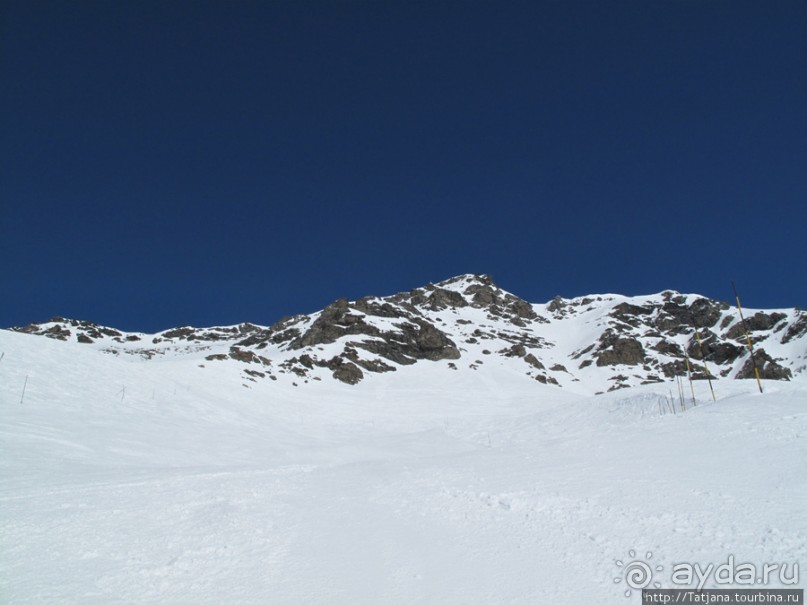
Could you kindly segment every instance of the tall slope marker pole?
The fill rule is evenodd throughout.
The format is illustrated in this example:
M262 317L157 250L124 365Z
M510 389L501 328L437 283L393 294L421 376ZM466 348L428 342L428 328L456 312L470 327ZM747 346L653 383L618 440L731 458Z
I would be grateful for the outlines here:
M696 402L693 383L692 380L692 374L689 359L688 353L685 347L684 352L686 362L687 374L691 390L692 402L693 406L697 405Z
M707 377L712 396L713 396L713 401L716 401L716 396L714 390L712 386L711 375L708 368L705 357L699 332L695 329L695 333L701 357Z
M754 370L760 393L763 393L763 388L761 382L759 370L755 358L752 341L751 341L746 322L743 316L740 300L734 283L732 280L732 287L734 292L738 310L746 337L747 345L749 349Z

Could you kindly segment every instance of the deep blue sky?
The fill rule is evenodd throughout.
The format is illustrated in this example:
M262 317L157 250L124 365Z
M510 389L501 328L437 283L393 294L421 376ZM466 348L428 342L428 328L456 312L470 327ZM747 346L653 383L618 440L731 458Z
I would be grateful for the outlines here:
M597 292L644 294L671 288L729 300L734 279L746 307L805 306L807 297L807 1L795 1L447 2L443 1L121 2L0 0L0 327L66 315L130 330L154 331L181 324L270 323L287 314L314 311L340 297L387 294L468 272L491 273L501 286L533 302Z

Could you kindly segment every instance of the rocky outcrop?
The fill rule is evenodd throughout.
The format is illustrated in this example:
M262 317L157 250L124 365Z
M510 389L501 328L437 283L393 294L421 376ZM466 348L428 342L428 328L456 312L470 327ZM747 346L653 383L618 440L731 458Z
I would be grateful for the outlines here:
M699 333L701 341L700 342L694 337L690 339L687 350L688 355L693 359L704 360L720 365L733 362L743 354L745 350L742 346L737 345L720 338L717 334L708 330L704 330Z
M734 340L742 340L744 343L746 339L745 333L746 327L752 340L758 339L756 332L771 331L778 323L787 317L784 313L775 313L767 314L763 312L758 312L745 320L745 325L740 320L736 323L725 333L725 337Z
M380 332L376 327L365 321L363 314L352 312L350 303L345 299L339 299L324 309L304 334L290 343L289 348L294 349L300 349L317 345L333 343L342 336L351 335L379 336Z
M236 326L207 328L198 328L186 326L165 331L155 336L152 340L153 345L166 341L209 342L219 342L230 341L235 338L247 335L259 333L264 330L260 327L250 323L244 323Z
M638 365L644 363L646 356L642 343L635 338L620 336L609 330L604 333L600 340L600 345L598 350L595 354L597 366L628 365Z
M401 365L410 365L421 359L435 361L446 359L458 359L461 355L454 342L433 325L423 320L416 320L410 323L400 324L400 332L390 332L382 333L378 339L364 340L354 343L358 347Z
M252 351L242 349L236 346L230 347L229 358L245 363L258 363L264 365L271 365L271 360L262 356L258 355Z
M786 344L796 339L803 337L807 334L807 313L797 309L798 315L798 319L787 328L781 340L782 344Z
M68 340L75 333L79 342L89 344L104 337L117 338L122 342L123 333L119 331L87 321L68 319L60 317L54 317L43 324L32 323L22 327L10 328L14 331L45 336L60 340Z
M672 334L684 334L692 329L710 328L718 322L723 312L729 308L727 304L700 298L686 306L686 297L672 297L658 309L655 323L655 327L664 332Z
M336 379L348 384L357 384L363 377L363 372L358 366L351 362L342 360L341 362L337 364L333 372L333 377Z
M364 298L352 303L345 299L337 300L322 311L302 334L299 329L282 326L273 327L272 341L284 332L292 337L287 344L289 350L307 350L344 339L345 355L337 356L331 364L336 379L353 384L364 377L362 369L368 372L389 372L395 368L378 359L372 360L363 359L356 350L362 350L399 365L411 365L420 360L434 361L460 358L460 352L454 342L432 322L427 320L415 305L407 304L405 298L399 296L391 302L371 297ZM447 290L434 289L429 297L416 292L412 297L429 309L438 309L468 305L464 299ZM373 321L373 317L401 320L394 322L394 329L381 330Z
M772 380L789 380L793 377L790 369L783 367L775 360L763 349L755 351L753 362L749 355L749 358L735 377L739 379L748 379L755 378L754 360L759 371L761 378Z

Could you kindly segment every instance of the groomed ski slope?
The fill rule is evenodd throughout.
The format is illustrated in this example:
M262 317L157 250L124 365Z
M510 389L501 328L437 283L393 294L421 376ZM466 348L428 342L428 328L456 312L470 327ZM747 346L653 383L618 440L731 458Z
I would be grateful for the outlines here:
M417 372L383 374L353 387L325 380L302 388L265 381L246 387L224 363L199 369L199 361L176 358L147 362L39 337L0 330L0 603L639 603L638 591L625 598L624 562L653 555L654 579L669 587L671 566L680 562L721 565L732 554L738 562L807 564L807 382L766 382L762 396L753 381L715 381L716 403L704 381L695 384L698 407L676 414L658 411L662 398L678 391L674 383L642 386L593 397L543 385L505 367L447 372L442 362L418 364Z

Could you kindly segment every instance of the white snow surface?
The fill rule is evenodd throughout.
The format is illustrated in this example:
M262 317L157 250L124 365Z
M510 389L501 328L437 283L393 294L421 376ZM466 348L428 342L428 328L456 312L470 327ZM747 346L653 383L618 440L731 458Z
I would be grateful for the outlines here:
M201 366L202 354L146 359L36 336L0 330L0 603L425 603L639 603L637 589L626 598L625 562L652 557L655 580L670 588L672 565L683 562L719 565L728 561L798 565L802 577L807 570L807 473L807 380L802 372L790 382L765 381L763 395L752 380L715 380L716 402L704 381L694 382L697 405L671 413L666 403L675 382L630 387L598 396L542 384L505 364L448 372L447 361L421 363L405 372L390 372L350 387L335 380L312 381L299 389L289 381L259 381L247 387L230 360Z

